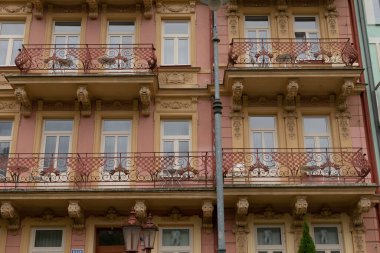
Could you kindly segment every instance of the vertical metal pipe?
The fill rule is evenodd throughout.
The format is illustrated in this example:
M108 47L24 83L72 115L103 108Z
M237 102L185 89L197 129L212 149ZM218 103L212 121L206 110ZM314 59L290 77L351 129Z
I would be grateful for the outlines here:
M225 245L224 220L224 206L223 165L222 154L221 131L221 126L222 104L220 99L219 78L219 63L218 46L219 40L217 30L217 12L212 10L213 16L213 39L214 61L214 86L215 90L214 95L214 101L213 106L215 121L215 132L214 130L215 138L216 179L217 206L217 218L218 240L218 248L217 252L222 253L226 252Z

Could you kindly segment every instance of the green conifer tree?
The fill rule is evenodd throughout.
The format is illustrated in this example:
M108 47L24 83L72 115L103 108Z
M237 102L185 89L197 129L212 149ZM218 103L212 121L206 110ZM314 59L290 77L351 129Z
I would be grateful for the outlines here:
M299 253L316 253L316 250L314 242L312 238L309 233L309 227L307 223L305 222L304 221L303 228L303 232L299 247L298 252Z

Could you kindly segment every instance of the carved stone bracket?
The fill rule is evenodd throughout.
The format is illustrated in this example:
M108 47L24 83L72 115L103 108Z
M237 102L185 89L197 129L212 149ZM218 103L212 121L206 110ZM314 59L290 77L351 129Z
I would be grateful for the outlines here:
M81 114L84 116L90 116L91 114L91 101L89 97L89 94L86 87L84 86L79 86L77 90L77 98L79 102L80 102L82 106L81 110Z
M98 17L99 11L98 4L97 0L86 0L87 3L89 7L89 17L92 19L97 19Z
M361 197L359 201L357 202L355 207L353 210L351 215L352 223L354 227L362 227L363 225L363 219L362 215L370 210L372 204L370 199L365 197Z
M38 19L42 19L44 10L43 4L42 0L31 0L32 4L33 3L35 11L34 9L34 16Z
M14 92L17 103L18 101L21 105L21 114L26 117L30 116L31 114L32 109L32 105L30 100L25 89L22 87L17 87Z
M286 97L284 107L285 110L289 112L294 112L296 107L296 99L299 87L297 80L289 80L289 81L286 88Z
M144 10L144 16L147 20L148 19L152 18L153 13L152 10L153 1L151 0L143 0Z
M20 220L19 215L17 211L10 201L5 201L1 203L0 211L1 215L2 218L8 221L8 229L11 230L18 230L20 227Z
M232 111L236 112L240 112L242 108L242 101L243 89L243 85L242 81L238 80L236 80L232 86Z
M244 228L247 224L247 222L246 217L248 213L249 203L246 197L241 197L236 204L236 225L239 226L244 226Z
M303 219L307 212L308 204L308 203L305 196L297 196L295 201L294 204L293 214L294 220L294 226L297 227L302 226Z
M144 200L136 200L134 207L135 212L138 219L143 220L147 217L147 206Z
M77 230L81 230L84 229L85 225L85 220L82 208L80 206L78 201L69 201L68 208L68 215L73 221L73 229Z
M212 219L214 208L214 207L211 200L205 200L203 203L202 207L203 217L202 227L205 228L207 233L211 233L212 232L213 224Z
M150 89L144 86L142 88L141 86L139 93L142 106L142 115L145 116L149 116L150 114L150 107L151 97L151 93Z
M338 96L337 100L336 105L338 111L342 112L347 110L347 103L346 103L348 96L350 96L353 92L355 87L354 83L352 79L345 79L344 83L342 85L340 93Z

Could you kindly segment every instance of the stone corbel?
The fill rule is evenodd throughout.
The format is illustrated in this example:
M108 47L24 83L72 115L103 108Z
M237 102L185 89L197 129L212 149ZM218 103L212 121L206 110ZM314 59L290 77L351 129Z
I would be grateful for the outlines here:
M91 114L91 101L89 97L89 94L86 87L84 86L79 86L77 90L77 96L78 102L82 105L81 112L82 116L90 116Z
M299 88L299 84L298 84L297 80L291 79L293 80L289 80L289 81L286 88L286 96L285 100L284 109L288 112L294 112L296 107L296 99Z
M98 4L97 0L86 0L87 3L89 7L89 17L92 19L97 19L98 17L99 11Z
M8 221L8 229L14 231L19 229L20 227L20 220L19 215L17 211L10 201L5 201L1 203L0 211L1 215L1 219L2 218Z
M351 215L352 224L354 228L363 227L363 214L368 212L370 209L372 205L372 203L370 199L366 197L361 197L359 201L357 202L355 207L352 212Z
M22 87L17 87L16 89L15 87L15 92L14 92L17 103L18 101L21 105L21 114L26 117L30 116L31 114L32 109L32 105L30 100L25 89Z
M144 86L142 87L141 87L139 92L141 104L142 104L142 115L145 116L149 116L150 114L150 107L151 97L151 93L150 89Z
M152 12L152 0L143 0L144 10L144 16L147 20L148 19L152 18L153 13Z
M35 11L34 12L34 16L38 19L42 19L44 10L43 4L42 0L31 0L32 4L33 3Z
M68 215L73 221L73 229L78 230L80 230L84 229L85 225L85 220L83 211L81 207L80 206L78 201L69 201L68 210Z
M352 79L345 79L344 83L342 84L340 94L339 94L337 99L336 106L338 111L343 112L347 110L347 103L346 103L348 96L350 96L353 92L355 87L354 83Z
M293 214L295 225L296 226L300 225L301 227L302 225L303 219L307 212L308 204L307 199L306 201L306 196L297 196L295 201L294 203Z
M213 215L214 207L211 200L205 200L203 203L202 207L203 217L202 223L202 227L205 228L207 233L211 233L212 232L213 224L212 219Z
M146 204L144 200L136 200L134 207L135 213L136 213L136 217L140 220L144 220L147 216L147 208Z
M246 217L248 213L249 205L249 203L246 197L241 197L236 204L236 225L239 226L243 226L243 227L247 226L247 222Z
M235 112L240 112L242 108L242 99L243 89L243 85L242 81L238 80L234 82L234 83L232 86L232 111Z

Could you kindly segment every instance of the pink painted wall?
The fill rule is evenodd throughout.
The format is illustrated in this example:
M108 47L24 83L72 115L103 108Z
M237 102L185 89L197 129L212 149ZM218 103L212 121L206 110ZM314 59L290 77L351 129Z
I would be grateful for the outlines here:
M8 230L7 236L5 252L8 253L20 253L21 232L21 231L20 229L16 235L12 235Z
M210 151L212 150L213 140L213 124L212 120L213 118L212 105L212 101L209 99L199 99L198 102L198 137L197 135L198 141L198 151Z
M338 18L339 36L341 38L350 38L350 39L352 43L352 36L351 32L352 30L351 26L349 5L347 0L339 0L335 1L337 9L338 14Z
M95 113L93 110L90 117L85 117L81 116L79 122L78 133L78 137L77 144L73 143L73 145L77 145L77 152L80 153L89 153L93 152L94 139L95 133L94 134L95 128L95 119L94 117Z
M348 98L347 103L349 112L351 113L350 128L351 135L352 141L352 146L355 147L359 148L363 148L364 152L367 153L366 140L363 114L360 96L356 95Z
M223 107L222 114L221 130L222 134L222 148L232 148L232 123L230 117L231 109L230 105L231 101L231 98L226 96L222 96L224 97L221 97Z
M141 26L140 43L143 43L156 44L155 39L156 41L156 31L155 14L155 10L153 10L153 17L150 19L141 18ZM158 50L160 49L155 48Z
M367 213L363 215L363 221L366 229L365 234L366 243L367 247L367 253L378 253L378 252L380 248L379 234L379 230L376 212L376 208L371 208L371 210Z
M46 28L46 12L45 15L42 19L39 20L34 17L32 17L32 19L29 36L29 44L45 44L45 40L46 32L48 28Z
M84 232L73 232L71 238L71 248L74 249L85 249L85 237L86 237Z
M85 34L85 43L88 44L99 44L101 43L100 32L101 23L101 19L100 17L96 19L92 19L88 17L87 20Z
M201 251L206 253L210 253L214 252L215 243L214 238L214 234L213 232L209 233L202 229L202 235L201 240L202 242Z
M16 148L16 153L32 153L33 151L33 147L35 134L36 112L34 109L30 117L26 117L20 116L20 124L19 124Z
M145 117L141 115L140 115L137 132L138 132L137 137L137 152L153 152L154 150L154 113L155 107L152 103L150 107L151 112L149 117Z

